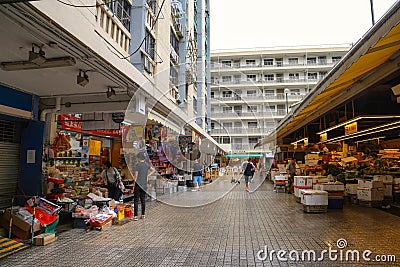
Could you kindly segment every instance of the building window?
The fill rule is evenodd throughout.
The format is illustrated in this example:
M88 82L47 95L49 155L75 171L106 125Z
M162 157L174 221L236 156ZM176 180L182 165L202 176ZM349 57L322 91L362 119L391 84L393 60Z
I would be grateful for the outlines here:
M213 91L211 92L210 93L210 98L213 98L211 99L215 98L215 92Z
M225 82L231 82L232 80L232 76L222 76L222 81Z
M247 96L255 96L256 94L256 90L248 90L247 92Z
M254 74L251 74L247 75L247 81L256 81L256 75Z
M276 61L276 66L281 67L283 66L283 59L281 58L277 58Z
M308 73L307 76L308 80L317 80L318 78L318 73Z
M263 65L266 66L273 66L273 59L264 59L263 61Z
M118 1L106 1L109 3L106 3L107 6L120 21L125 28L129 31L130 27L130 18L131 18L130 14L131 6L130 1L122 0Z
M322 65L326 65L327 64L327 60L326 56L320 56L319 59L319 63Z
M211 126L210 124L211 129L215 129L215 123L213 122L211 122Z
M257 122L248 122L248 128L257 128Z
M266 90L264 91L266 96L271 96L275 95L275 91L273 90Z
M298 58L290 58L288 59L289 65L298 65Z
M257 112L257 106L248 106L248 112Z
M222 143L225 144L230 144L230 138L228 137L223 137L222 139Z
M316 57L308 57L307 60L307 64L310 65L316 65L317 64L317 60Z
M146 35L144 44L145 50L145 51L154 62L155 56L155 38L147 31L146 30Z
M258 138L256 137L249 137L248 139L250 144L254 144L258 143Z
M232 91L223 91L223 97L226 98L231 98L232 96Z
M256 65L256 61L252 59L250 60L246 60L245 63L246 61L246 66L255 66Z
M274 74L267 74L265 75L264 76L264 80L267 81L273 81L274 79Z
M289 76L289 80L299 80L299 74L297 73L290 73Z
M327 74L327 72L325 71L321 72L319 72L319 76L320 78L324 78Z
M223 124L223 128L232 128L232 122L224 122Z
M228 60L224 60L222 61L221 62L222 66L231 67L232 65L232 61Z
M300 89L290 89L290 95L300 95Z
M333 56L332 59L332 63L336 63L340 61L342 57L340 56Z
M226 113L231 113L232 111L232 107L223 107L223 112Z

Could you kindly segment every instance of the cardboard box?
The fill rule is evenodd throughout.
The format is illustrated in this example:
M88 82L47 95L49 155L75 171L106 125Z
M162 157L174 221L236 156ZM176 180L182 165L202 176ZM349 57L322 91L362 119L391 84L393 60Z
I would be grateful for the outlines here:
M362 180L358 180L358 187L359 189L366 188L383 188L384 186L383 182L381 181L372 181Z
M319 190L307 189L302 189L304 190L300 190L301 194L301 203L308 206L324 206L328 205L328 192Z
M33 237L33 244L37 246L44 246L53 242L56 240L56 237L54 233L44 233Z
M357 195L357 192L358 184L346 184L346 188L345 191L346 195Z
M394 184L400 184L400 178L394 178L393 181Z
M317 160L318 162L319 156L318 154L317 154L309 154L305 155L305 160Z
M318 160L305 160L305 165L312 166L316 166L318 164Z
M358 188L357 191L357 197L359 200L368 201L382 201L384 198L384 192L383 188Z
M392 191L393 187L392 184L385 184L384 187L384 196L387 197L392 197Z
M25 221L21 218L15 214L13 214L12 217L12 233L16 236L20 238L25 240L30 238L31 236L31 223ZM1 224L7 231L9 230L10 214L10 209L6 209L4 214L3 215L1 220ZM34 232L40 231L41 227L40 223L35 223L34 226Z
M373 177L373 181L381 181L385 184L393 184L393 176L389 175L374 175Z

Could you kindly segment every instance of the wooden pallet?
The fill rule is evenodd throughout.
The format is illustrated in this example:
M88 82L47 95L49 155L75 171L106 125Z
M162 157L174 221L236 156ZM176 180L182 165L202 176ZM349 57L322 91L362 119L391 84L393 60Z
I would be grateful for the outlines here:
M377 208L382 206L382 201L372 201L358 200L359 205L362 206L366 207Z
M91 232L89 231L96 230L101 231L111 226L112 225L112 221L111 221L107 222L107 223L103 225L98 227L94 226L90 226L90 225L86 228L86 232Z

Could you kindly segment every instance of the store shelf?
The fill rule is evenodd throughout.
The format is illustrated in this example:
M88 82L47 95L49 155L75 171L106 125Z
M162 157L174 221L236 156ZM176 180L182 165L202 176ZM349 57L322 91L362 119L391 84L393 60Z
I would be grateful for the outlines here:
M83 158L81 157L56 157L56 159L77 159L81 160Z

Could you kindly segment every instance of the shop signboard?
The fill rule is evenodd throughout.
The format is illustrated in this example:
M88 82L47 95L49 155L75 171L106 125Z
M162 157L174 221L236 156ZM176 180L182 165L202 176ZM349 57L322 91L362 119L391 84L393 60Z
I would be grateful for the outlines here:
M107 130L109 129L101 130L82 130L82 119L79 117L73 116L69 114L62 114L58 116L58 121L61 122L61 129L84 133L91 135L108 136L120 137L121 135L121 129L117 130Z
M345 135L346 135L357 132L357 122L353 122L353 123L348 124L344 126L345 128Z
M96 156L100 156L101 152L101 148L102 144L101 141L97 140L90 139L92 140L89 141L89 155Z

